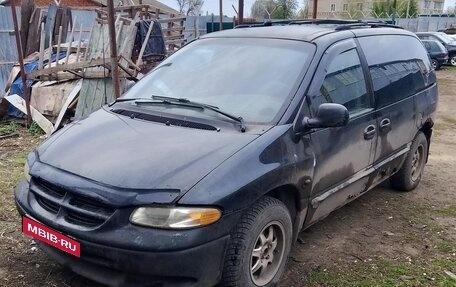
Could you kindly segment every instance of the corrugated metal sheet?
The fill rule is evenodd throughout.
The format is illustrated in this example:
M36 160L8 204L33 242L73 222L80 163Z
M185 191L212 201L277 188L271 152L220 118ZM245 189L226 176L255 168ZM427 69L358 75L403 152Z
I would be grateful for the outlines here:
M11 69L13 65L17 60L17 51L15 39L13 32L14 31L13 24L10 7L0 7L0 99L4 96L5 92L4 91L7 80ZM18 20L20 24L20 8L17 8Z

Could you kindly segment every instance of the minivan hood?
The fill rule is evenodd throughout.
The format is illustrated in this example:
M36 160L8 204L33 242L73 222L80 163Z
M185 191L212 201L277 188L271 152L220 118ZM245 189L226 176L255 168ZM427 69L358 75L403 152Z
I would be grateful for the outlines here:
M86 118L68 125L41 145L37 150L41 162L100 183L121 188L138 189L178 189L185 192L225 160L253 140L259 136L232 130L218 132L198 129L169 126L153 122L148 122L119 115L101 109Z

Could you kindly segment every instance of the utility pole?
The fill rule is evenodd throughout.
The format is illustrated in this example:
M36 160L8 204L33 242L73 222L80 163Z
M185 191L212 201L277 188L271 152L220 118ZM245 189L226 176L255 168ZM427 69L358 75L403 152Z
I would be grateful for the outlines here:
M313 0L313 10L312 17L313 19L317 19L317 8L318 0Z
M114 95L115 99L120 98L120 82L118 70L117 53L116 34L115 30L114 17L114 9L113 0L107 0L108 16L108 23L109 37L111 57L111 70L113 83Z
M18 25L16 10L16 5L15 0L13 0L11 7L13 22L15 33L16 44L20 69L21 81L22 79L23 94L25 101L27 115L26 116L26 127L30 126L31 122L30 98L30 92L27 86L26 79L26 74L24 66L23 54L23 50L21 41L20 32Z
M223 5L222 0L219 0L219 31L220 31L224 28L222 27L223 21Z
M239 25L243 24L244 16L244 0L239 0L239 1L238 5L239 3L238 12L239 10L238 17L238 23Z

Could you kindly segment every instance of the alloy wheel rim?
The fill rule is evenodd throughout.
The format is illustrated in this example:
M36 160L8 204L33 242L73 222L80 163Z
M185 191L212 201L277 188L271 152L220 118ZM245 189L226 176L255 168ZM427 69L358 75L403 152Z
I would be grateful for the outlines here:
M251 253L250 268L252 282L259 286L263 286L269 283L275 276L280 266L283 259L285 247L285 233L283 225L277 221L273 221L266 226L259 234L255 241L255 244Z
M411 172L411 177L412 181L415 181L420 177L422 170L424 162L424 149L422 145L420 145L416 150L414 154L413 153Z
M435 60L432 61L432 65L434 69L434 71L437 67L437 61Z
M452 56L454 57L451 57L450 62L452 66L456 66L456 56Z

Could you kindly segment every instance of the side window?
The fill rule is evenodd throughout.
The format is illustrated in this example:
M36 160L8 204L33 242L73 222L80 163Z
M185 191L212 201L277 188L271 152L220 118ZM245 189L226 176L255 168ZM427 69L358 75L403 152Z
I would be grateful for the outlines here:
M370 107L370 101L366 89L366 85L359 57L355 48L341 53L333 58L326 70L326 75L318 93L315 95L310 97L312 113L315 114L320 104L325 103L338 103L343 105L348 109L351 114L358 112Z
M430 84L428 75L430 74L431 66L427 52L419 40L411 36L395 35L382 35L359 38L360 43L366 57L373 83L374 93L378 107L382 107L410 96L423 89Z
M424 44L428 52L432 52L431 51L430 43L428 42L424 42Z
M440 49L437 43L435 42L431 42L430 44L431 48L431 51L434 52L440 52Z

